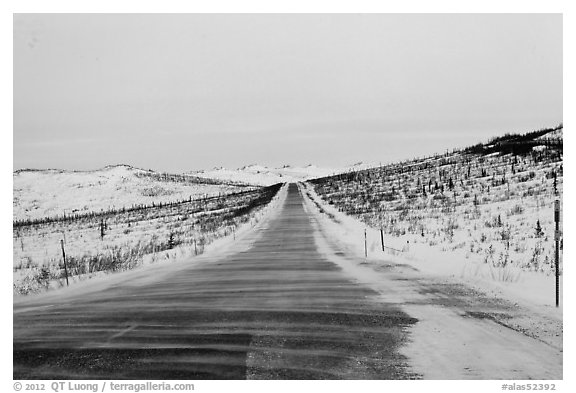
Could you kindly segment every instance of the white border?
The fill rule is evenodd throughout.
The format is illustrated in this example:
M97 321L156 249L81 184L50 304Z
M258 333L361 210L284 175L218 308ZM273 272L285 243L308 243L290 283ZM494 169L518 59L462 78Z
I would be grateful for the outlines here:
M188 1L131 1L112 0L90 1L55 0L49 1L34 0L14 1L3 2L0 22L3 59L1 63L2 70L1 141L2 178L3 182L1 218L3 225L1 241L3 254L7 260L11 260L10 225L12 219L11 200L13 160L12 110L12 13L72 12L97 13L268 13L306 12L315 13L477 13L564 13L564 123L568 129L565 138L566 157L564 183L565 201L573 201L573 188L574 164L570 154L573 149L571 124L573 116L569 108L574 108L573 79L568 71L576 69L574 62L574 39L576 22L570 1L519 1L487 0L474 2L449 0L427 1L423 0L385 2L360 0L348 1L338 0L332 1L295 0L281 3L261 0L192 2ZM296 381L238 382L196 382L198 391L233 389L237 391L268 392L271 387L285 391L303 388L342 391L357 389L382 392L383 389L412 391L477 392L500 392L503 381L404 381L354 381L340 382L334 381L314 382ZM11 264L5 261L6 274L2 274L2 310L5 317L2 325L2 391L13 391L12 372L12 357L9 350L12 340L12 275L9 271ZM574 318L573 305L569 304L564 313L565 319L564 350L565 355L564 380L557 383L557 390L573 391L575 386L572 370L574 363ZM572 266L576 262L571 244L573 230L569 226L573 221L574 211L566 202L564 215L566 246L564 253L566 282L572 281L575 270ZM576 300L571 285L566 285L564 298L568 303Z

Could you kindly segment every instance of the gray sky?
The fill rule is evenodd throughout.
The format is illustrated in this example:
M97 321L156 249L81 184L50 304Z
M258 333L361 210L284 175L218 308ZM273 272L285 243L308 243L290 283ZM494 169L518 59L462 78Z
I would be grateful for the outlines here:
M385 162L443 151L447 148L467 145L507 132L524 132L562 122L562 15L487 15L315 14L305 15L182 15L22 14L14 16L14 168L94 169L108 164L125 163L158 170L183 171L221 166L236 167L251 163L276 166L288 163L296 165L343 166L357 161Z

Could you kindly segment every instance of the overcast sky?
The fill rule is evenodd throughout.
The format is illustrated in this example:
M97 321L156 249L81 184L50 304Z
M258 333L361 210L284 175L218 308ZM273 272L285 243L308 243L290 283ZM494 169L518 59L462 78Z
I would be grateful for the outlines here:
M236 167L252 163L274 166L285 164L339 167L356 162L385 162L443 151L447 148L469 145L506 132L524 132L562 122L562 15L384 15L380 14L356 15L174 15L22 14L14 16L14 168L93 169L118 162L165 171L185 171L219 166Z

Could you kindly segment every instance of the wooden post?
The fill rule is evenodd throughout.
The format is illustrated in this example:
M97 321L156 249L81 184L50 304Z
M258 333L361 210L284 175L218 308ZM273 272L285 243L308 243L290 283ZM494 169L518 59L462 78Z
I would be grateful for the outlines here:
M69 286L68 275L66 262L66 258L64 246L64 242L62 239L60 242L62 251L63 259L65 274L67 286Z
M195 251L195 255L197 255L197 248L196 239L194 239L194 245Z
M557 198L555 201L555 280L556 286L555 290L556 300L556 307L559 307L559 250L560 232L559 228L560 216L560 202Z
M381 240L382 250L384 253L385 249L384 242L383 234L383 230L384 229L380 228Z
M367 258L367 233L365 228L364 233L364 237L365 253L365 258Z

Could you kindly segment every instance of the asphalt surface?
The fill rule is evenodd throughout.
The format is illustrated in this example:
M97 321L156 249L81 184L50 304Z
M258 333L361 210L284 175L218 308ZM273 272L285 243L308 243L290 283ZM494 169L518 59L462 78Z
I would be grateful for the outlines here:
M384 302L375 291L348 276L335 264L318 251L314 238L313 217L304 210L303 199L296 185L291 184L281 212L271 219L248 250L206 260L201 263L179 264L175 267L165 266L163 273L142 281L129 279L97 290L77 291L66 297L38 297L14 304L13 379L399 379L419 378L412 371L400 349L406 341L409 327L418 321L403 312L397 304Z

